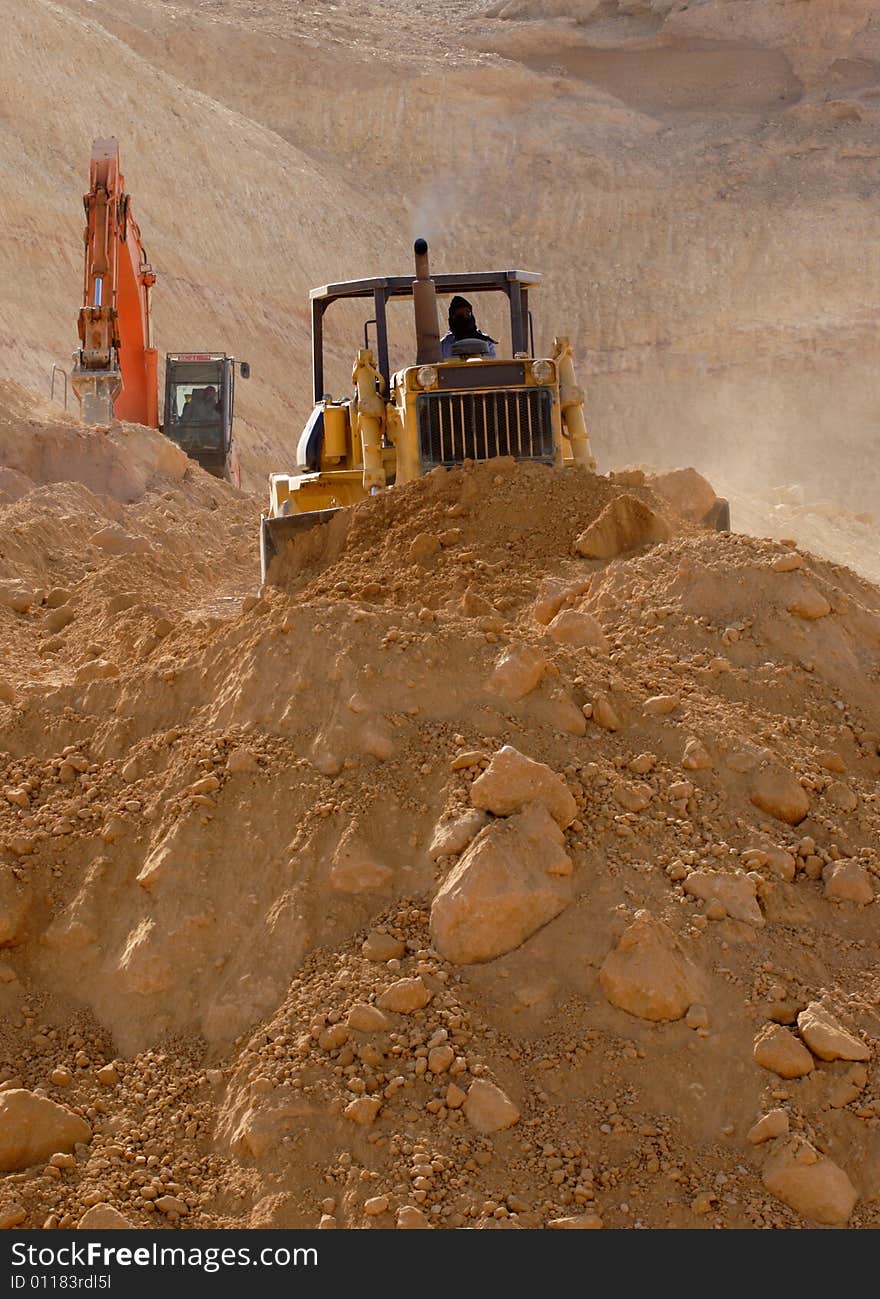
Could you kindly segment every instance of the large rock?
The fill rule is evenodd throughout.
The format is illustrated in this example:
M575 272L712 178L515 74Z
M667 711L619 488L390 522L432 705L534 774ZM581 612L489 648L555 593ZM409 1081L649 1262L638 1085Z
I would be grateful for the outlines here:
M548 665L547 658L537 650L527 645L517 644L505 649L496 662L491 679L491 687L505 699L510 702L515 702L524 697L536 688L542 680Z
M408 549L408 557L411 562L428 566L430 562L441 550L441 542L437 536L430 533L423 532L416 535Z
M794 1134L778 1138L771 1146L763 1170L763 1181L766 1188L798 1213L815 1222L838 1226L847 1222L857 1201L857 1192L846 1173L830 1159L822 1155L804 1138Z
M680 699L677 695L667 694L660 694L646 698L643 708L648 715L655 716L663 716L673 713L680 705Z
M347 1026L353 1030L370 1033L388 1031L394 1026L384 1011L374 1004L360 1002L351 1007L346 1020Z
M684 769L693 771L713 769L715 763L704 743L698 737L690 736L685 743L681 764Z
M369 1126L374 1122L381 1109L381 1099L371 1096L360 1096L345 1106L343 1112L346 1118L360 1126Z
M862 906L868 905L873 902L875 896L871 873L858 861L849 859L831 863L823 872L826 898L838 901L850 901Z
M463 1107L463 1111L469 1123L478 1131L484 1134L489 1134L509 1128L520 1119L520 1111L501 1088L487 1080L477 1079L469 1087Z
M753 779L750 797L753 804L769 815L788 824L796 825L806 817L810 810L810 801L805 791L796 778L790 771L778 766L768 766L757 772Z
M604 692L598 692L593 698L591 715L594 722L605 730L615 732L621 729L621 720L612 702Z
M404 1230L420 1230L433 1229L433 1225L422 1210L413 1205L404 1205L398 1208L396 1222L397 1229Z
M834 781L829 784L824 792L825 799L835 808L844 812L852 812L858 807L859 799L855 791L846 783L839 781Z
M608 642L602 627L595 617L588 613L572 609L567 609L559 612L548 625L548 633L557 643L570 645L576 648L593 648L603 653L608 651Z
M431 1001L431 994L421 978L415 977L400 979L388 986L377 999L377 1005L383 1010L387 1010L395 1013L410 1014L422 1009Z
M261 1159L278 1150L283 1137L295 1129L299 1131L308 1130L314 1123L314 1110L301 1092L292 1092L282 1087L271 1091L263 1091L253 1094L232 1091L219 1115L217 1128L218 1138L240 1160ZM357 1101L374 1101L377 1107L382 1103L377 1098L360 1096Z
M575 551L582 556L595 559L609 559L643 545L666 540L670 535L669 526L662 517L634 495L622 494L609 503L594 522L578 537L574 544Z
M730 917L750 924L756 927L762 927L765 921L756 897L756 883L745 874L736 875L705 869L701 869L688 875L684 882L684 891L706 902L718 901Z
M690 521L697 523L701 523L717 501L716 492L709 482L692 467L647 474L645 478L645 484L664 497L678 513Z
M756 1036L753 1047L753 1060L759 1065L783 1078L799 1078L811 1072L815 1066L813 1057L804 1045L795 1035L782 1025L772 1023L764 1026Z
M249 773L259 770L259 763L253 752L245 746L234 748L229 754L226 764L226 769L230 774Z
M13 579L0 581L0 606L8 608L18 613L26 613L34 603L34 591L19 580Z
M97 680L112 679L121 675L118 665L106 659L98 658L83 664L75 673L75 682L86 683Z
M798 1016L797 1023L800 1034L815 1056L824 1061L838 1060L863 1061L871 1058L871 1051L862 1040L847 1031L831 1013L820 1002L811 1002Z
M780 1108L776 1108L763 1115L752 1127L747 1134L747 1138L753 1145L759 1145L789 1133L789 1117L786 1111Z
M467 847L489 820L487 814L475 808L471 808L459 815L441 818L435 826L434 835L429 850L429 855L432 861L444 856L457 855Z
M68 604L54 609L47 613L42 624L43 628L54 636L73 622L76 616L74 611Z
M567 827L577 816L576 803L564 780L547 765L530 759L511 746L505 745L493 755L488 768L471 786L471 801L475 807L489 812L496 816L509 816L530 804L542 803L562 828Z
M792 551L778 555L778 556L771 561L769 566L772 571L778 573L791 572L804 568L804 562L803 558L799 553Z
M384 963L392 959L398 959L404 957L406 950L406 946L404 942L385 931L376 929L370 932L362 945L361 949L364 956L371 961Z
M514 949L565 909L572 899L571 862L564 850L563 833L542 804L534 804L518 815L486 827L448 875L432 904L430 925L433 944L443 957L458 964L487 962Z
M94 1231L119 1230L128 1230L137 1229L135 1224L107 1202L101 1202L88 1209L80 1219L77 1225L78 1229Z
M671 1021L683 1018L691 1005L704 1000L706 991L703 975L687 958L670 927L646 910L640 910L600 967L599 980L604 995L611 1004L638 1017L653 1021Z
M633 813L639 813L650 805L652 798L652 792L651 787L641 782L637 783L622 781L615 785L613 792L614 800L627 811Z
M766 850L764 854L764 864L774 875L778 875L787 882L793 881L796 874L796 861L794 856L786 850L772 847Z
M76 1144L88 1142L91 1137L91 1129L88 1123L65 1106L24 1089L14 1089L0 1093L0 1170L11 1171L28 1168L46 1161L54 1153L71 1151Z
M541 581L537 597L532 612L533 620L542 625L548 625L566 602L572 600L589 588L590 580L574 584L567 584L557 578L546 578Z
M790 598L787 604L788 611L799 618L810 621L827 616L831 613L831 606L827 599L810 583L802 581L795 592Z

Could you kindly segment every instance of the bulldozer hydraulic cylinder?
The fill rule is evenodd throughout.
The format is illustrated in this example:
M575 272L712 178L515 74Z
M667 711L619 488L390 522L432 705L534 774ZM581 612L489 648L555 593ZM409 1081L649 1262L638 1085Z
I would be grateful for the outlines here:
M554 340L554 355L560 387L560 400L564 430L571 443L574 462L595 472L596 462L592 455L584 411L584 393L577 383L574 368L572 348L568 337L559 337Z
M385 422L385 403L381 391L384 383L377 369L371 349L360 349L352 377L357 390L358 430L361 440L363 459L363 486L366 491L386 487L386 478L382 459L381 446Z

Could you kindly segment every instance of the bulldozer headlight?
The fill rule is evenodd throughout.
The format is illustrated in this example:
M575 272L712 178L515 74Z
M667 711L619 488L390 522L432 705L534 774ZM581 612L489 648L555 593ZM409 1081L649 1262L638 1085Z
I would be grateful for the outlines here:
M426 389L436 386L438 378L438 372L436 367L431 365L424 365L418 368L416 376L419 386Z
M532 366L532 374L535 380L540 383L551 383L555 376L555 367L551 361L542 359L534 362Z

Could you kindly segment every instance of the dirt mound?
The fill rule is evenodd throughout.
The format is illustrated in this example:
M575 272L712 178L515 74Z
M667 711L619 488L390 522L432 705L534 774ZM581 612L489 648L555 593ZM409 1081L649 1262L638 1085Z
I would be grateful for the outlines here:
M31 485L76 482L96 493L127 505L143 498L148 491L183 484L182 493L192 502L210 499L229 501L239 495L228 485L196 471L193 463L177 446L156 430L114 421L109 427L89 427L13 382L0 380L0 462L4 466L0 490L6 500L17 499Z
M128 505L75 482L35 487L0 508L2 645L0 791L0 1084L17 1093L41 1092L89 1125L91 1138L0 1183L0 1208L19 1226L73 1226L98 1204L141 1226L503 1226L734 1226L877 1225L877 930L880 592L848 570L780 542L709 532L684 520L650 486L500 462L438 474L366 502L312 533L290 559L289 586L256 591L256 504L190 473ZM671 535L605 561L579 556L574 543L607 509L630 497L664 517ZM810 1066L791 1077L792 1050Z
M880 620L875 505L877 259L876 185L880 31L874 0L620 0L373 1L367 22L356 6L147 0L1 1L0 77L17 123L0 157L1 275L14 288L2 318L4 373L47 390L52 363L69 365L81 277L82 202L99 66L138 219L157 270L156 337L160 352L216 342L254 365L236 394L236 433L256 502L205 476L156 432L121 425L96 433L12 383L0 388L0 1143L11 1152L0 1185L0 1226L75 1227L799 1228L880 1226L877 930ZM409 272L412 238L428 237L435 271L530 266L544 277L530 304L539 351L557 331L573 337L601 469L647 459L702 468L731 501L736 536L701 531L691 472L601 477L491 465L444 474L365 503L293 547L283 588L258 592L257 529L266 472L287 468L311 402L308 290L318 283ZM371 304L326 317L327 389L345 396ZM664 521L589 559L575 545L601 517ZM405 311L389 327L392 366L412 362L412 323ZM407 158L405 182L388 188L388 158Z
M567 571L585 571L573 558L577 541L611 503L641 492L635 506L675 518L678 528L688 530L688 523L648 487L625 487L572 466L561 473L541 465L518 464L508 456L447 471L440 468L424 478L340 513L326 526L295 536L271 575L286 591L305 597L348 595L381 604L410 605L419 601L429 609L459 609L470 617L482 612L487 618L528 601L551 567L563 578ZM657 538L632 536L632 549Z

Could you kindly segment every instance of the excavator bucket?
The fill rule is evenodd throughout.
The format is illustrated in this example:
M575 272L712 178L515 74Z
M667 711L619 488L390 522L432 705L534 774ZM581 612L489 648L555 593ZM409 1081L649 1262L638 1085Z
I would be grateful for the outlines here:
M120 371L95 371L83 369L74 369L71 378L71 385L80 403L82 419L87 424L99 425L110 424L114 417L114 401L121 390L122 382Z
M261 570L262 583L271 582L273 578L273 571L277 566L276 562L285 551L289 544L305 533L331 521L340 511L340 507L298 513L293 513L272 517L261 515L260 546Z

